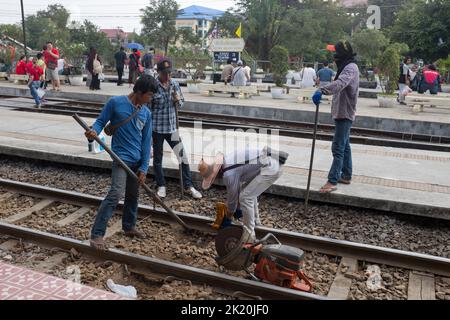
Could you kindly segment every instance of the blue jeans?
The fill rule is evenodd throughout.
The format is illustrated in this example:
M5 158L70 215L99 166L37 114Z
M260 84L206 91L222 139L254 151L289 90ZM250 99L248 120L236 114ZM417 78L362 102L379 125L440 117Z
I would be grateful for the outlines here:
M113 162L112 169L112 183L108 193L98 209L94 224L91 231L91 238L104 237L108 222L112 216L120 199L123 197L125 191L125 198L122 219L122 227L124 231L128 231L134 227L136 223L139 192L139 186L137 180L129 176L124 169L115 162ZM129 166L135 173L139 167L139 164L129 165Z
M39 81L33 81L30 86L31 95L32 95L35 101L36 105L39 105L41 101L40 100L38 93L37 94L37 89L40 88L41 82Z
M190 169L188 160L182 143L177 137L177 133L171 134L163 134L155 132L152 133L153 145L153 163L154 171L156 182L158 187L165 186L165 180L162 166L163 154L163 149L164 141L167 141L169 145L176 154L179 162L182 158L182 172L183 184L184 188L188 188L193 186L192 181L192 177ZM180 144L180 146L176 145Z
M350 130L352 125L352 121L347 119L340 119L335 121L335 132L332 145L333 162L330 170L328 176L328 180L331 184L336 185L341 177L346 180L351 180L352 176L352 159L350 143Z
M419 87L418 93L422 94L426 92L428 89L430 92L430 94L437 94L438 92L438 84L431 84L424 82L422 82Z

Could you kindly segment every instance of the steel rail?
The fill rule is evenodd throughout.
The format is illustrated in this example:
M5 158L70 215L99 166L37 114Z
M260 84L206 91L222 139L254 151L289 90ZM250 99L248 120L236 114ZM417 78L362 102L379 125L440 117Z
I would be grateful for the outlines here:
M310 251L315 251L330 255L342 257L350 257L358 260L421 271L429 272L438 275L450 277L450 259L431 255L388 248L342 240L340 240L259 226L255 230L258 237L260 238L268 233L273 233L282 243ZM78 205L98 206L104 198L71 191L62 190L4 179L0 179L0 187L20 193L32 196L48 198ZM215 221L208 217L174 211L175 213L193 229L208 233L215 234L216 230L210 226ZM174 221L164 210L140 204L138 211L141 217L151 215L152 220L170 224ZM119 210L124 205L120 201Z
M78 240L1 222L0 223L0 233L14 237L31 241L40 245L44 245L69 250L73 248L79 252L97 259L108 260L125 264L139 270L144 270L151 273L177 277L189 280L195 283L207 284L213 287L218 287L226 292L240 291L266 299L288 299L311 300L329 300L324 296L281 287L266 283L237 277L198 268L164 260L131 253L116 249L110 249L106 251L100 251L93 248L90 245Z
M271 132L277 131L279 135L283 136L308 139L312 137L311 131L313 124L306 122L296 122L287 120L250 118L239 116L197 112L180 110L180 115L179 122L185 127L194 127L196 121L202 121L202 128L207 129L235 130L244 128L258 131L269 128ZM450 137L435 136L420 134L405 133L353 127L350 141L355 144L383 146L410 149L414 149L445 152L450 152ZM61 105L48 105L37 109L33 107L24 107L13 105L0 105L0 107L9 107L24 111L48 113L51 114L72 115L75 110L80 116L94 118L100 113L100 109L91 107L84 107ZM322 131L317 134L317 140L329 141L333 141L333 135L334 125L324 124L319 124L318 129Z

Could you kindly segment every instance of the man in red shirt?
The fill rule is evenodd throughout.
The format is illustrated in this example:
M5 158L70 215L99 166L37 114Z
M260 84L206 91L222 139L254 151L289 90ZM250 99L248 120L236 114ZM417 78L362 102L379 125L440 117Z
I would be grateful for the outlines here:
M430 64L427 68L424 68L422 78L422 80L419 87L418 93L425 93L428 89L430 92L430 94L437 94L439 89L440 77L440 75L435 65L434 64Z
M52 42L47 42L47 48L48 49L43 52L46 65L46 78L47 80L51 80L53 88L53 90L60 91L60 84L57 67L58 65L59 53L57 49L53 47L53 46Z
M31 93L36 103L37 108L41 108L41 98L40 98L37 90L40 88L40 79L43 74L43 69L37 65L37 58L35 57L34 56L31 62L31 65L27 66L27 73L29 76L29 80L28 85L30 89Z

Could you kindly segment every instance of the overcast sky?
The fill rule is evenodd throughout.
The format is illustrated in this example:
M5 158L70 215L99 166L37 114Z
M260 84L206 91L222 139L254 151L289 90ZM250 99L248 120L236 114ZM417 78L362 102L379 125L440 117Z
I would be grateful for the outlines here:
M80 20L89 19L102 28L115 28L120 27L126 31L140 30L139 10L150 3L146 0L51 0L47 1L43 0L23 0L25 15L34 14L36 11L44 9L50 4L60 3L72 13L71 20ZM13 23L21 21L20 0L0 0L0 24L9 23ZM226 11L226 9L234 6L234 0L177 0L178 4L182 8L192 5L198 5Z

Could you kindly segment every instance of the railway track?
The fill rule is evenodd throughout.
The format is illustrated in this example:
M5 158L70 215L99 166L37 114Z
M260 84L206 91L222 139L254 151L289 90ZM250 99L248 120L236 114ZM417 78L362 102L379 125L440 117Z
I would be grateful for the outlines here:
M232 130L241 129L250 130L252 129L259 133L263 129L283 136L312 139L312 133L313 123L291 121L272 119L271 120L219 114L188 111L182 110L180 113L180 125L184 127L194 127L196 122L202 121L202 128L207 129ZM434 136L430 135L406 133L391 131L384 131L354 127L352 129L351 142L357 144L384 146L413 149L450 152L450 137ZM40 112L52 114L71 115L76 112L82 117L88 117L93 118L97 117L103 104L83 102L65 99L50 99L48 104L39 110L33 107L34 102L30 98L28 103L23 100L27 98L19 98L19 104L10 100L0 102L0 106L25 111ZM334 126L327 124L319 124L317 136L318 140L332 141L333 137Z
M147 272L172 276L217 287L223 292L228 291L230 296L237 292L242 292L253 297L265 299L320 299L333 298L346 299L355 286L355 282L362 282L357 271L360 264L374 263L403 269L408 276L408 291L405 296L411 299L434 299L435 278L450 277L450 259L417 253L409 252L297 233L262 227L258 227L256 231L258 238L271 231L282 243L302 248L307 251L316 252L336 257L339 264L327 294L309 294L225 274L132 253L112 248L106 252L95 251L82 241L16 225L21 221L28 219L38 212L57 203L66 203L80 207L74 212L64 217L59 223L69 224L82 218L89 208L96 208L103 198L94 196L8 180L0 179L0 188L4 191L0 196L0 202L6 201L17 194L30 196L38 199L31 208L25 208L20 212L4 217L0 225L0 233L34 242L38 244L57 247L67 250L73 248L82 253L99 259L116 261ZM211 218L179 212L178 216L199 232L203 234L213 234L214 230L210 228ZM173 223L169 216L160 209L149 206L139 206L139 216L143 219L148 218L155 222L167 224ZM119 232L119 228L112 232Z

